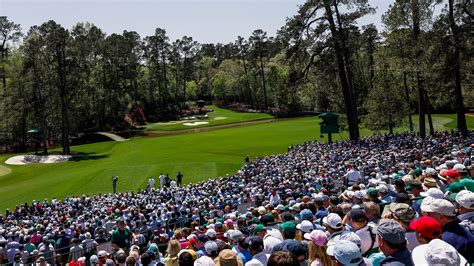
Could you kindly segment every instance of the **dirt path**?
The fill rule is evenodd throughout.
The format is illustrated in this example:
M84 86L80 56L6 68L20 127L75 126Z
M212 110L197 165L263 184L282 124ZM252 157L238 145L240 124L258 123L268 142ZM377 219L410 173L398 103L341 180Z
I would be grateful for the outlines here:
M228 124L197 128L173 131L147 131L142 134L136 137L153 137L168 136L186 134L200 132L204 132L222 129L229 128L245 126L252 125L269 123L285 121L299 119L302 117L296 117L292 118L279 118L265 119L250 121L239 122Z
M127 141L129 139L126 139L118 135L112 133L104 132L97 132L96 134L102 135L108 137L113 140L119 142Z

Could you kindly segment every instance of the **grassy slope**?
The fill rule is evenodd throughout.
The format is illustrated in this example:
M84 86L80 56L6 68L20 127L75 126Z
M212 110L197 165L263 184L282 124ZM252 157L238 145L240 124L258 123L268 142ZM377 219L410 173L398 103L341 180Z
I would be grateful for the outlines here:
M11 207L16 204L37 199L57 197L61 198L67 195L89 194L103 192L110 192L112 187L110 179L112 175L119 175L118 191L129 191L145 187L148 176L158 176L160 172L167 173L174 177L178 171L182 171L185 183L221 176L229 173L233 173L241 167L245 155L248 154L252 157L286 152L287 147L292 144L298 144L308 140L317 140L321 142L317 117L310 117L292 120L231 128L206 132L155 138L138 138L125 142L106 142L72 147L74 151L85 153L81 160L57 164L20 166L7 166L12 169L12 173L0 177L0 211L7 207ZM346 133L334 135L333 140L339 140L348 137ZM0 162L3 162L13 155L1 155ZM362 129L361 136L370 135L370 131ZM437 115L434 123L441 124ZM474 124L471 119L470 128L474 130ZM450 125L451 121L440 119Z
M249 121L274 118L270 114L256 113L241 113L235 112L217 107L213 105L207 107L215 111L208 113L209 119L207 120L203 120L210 123L208 124L196 126L186 126L181 123L153 123L146 126L146 130L151 131L170 131L190 129L196 128L213 126L227 124ZM227 119L212 120L217 117L224 117ZM201 121L200 119L196 121ZM188 122L193 122L192 120Z

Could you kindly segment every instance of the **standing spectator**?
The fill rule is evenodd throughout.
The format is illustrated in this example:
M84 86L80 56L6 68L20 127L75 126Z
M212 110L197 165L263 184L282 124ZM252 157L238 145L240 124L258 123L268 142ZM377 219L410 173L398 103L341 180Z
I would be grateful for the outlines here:
M127 252L129 250L132 238L134 237L133 234L127 226L123 219L119 218L117 221L118 225L114 232L112 234L112 246L115 250L122 249L123 249Z
M162 173L161 172L159 177L160 183L160 188L163 189L166 185L166 176Z
M182 184L183 175L179 172L178 173L176 177L177 186L181 186Z
M118 179L118 176L113 176L112 178L113 188L113 192L115 195L116 191Z
M153 177L151 176L150 176L148 181L147 192L150 192L153 188L154 190L155 182L155 181Z
M349 186L351 186L360 182L361 180L362 182L362 177L359 171L358 171L350 164L346 167L349 169L344 176L345 177L347 181Z
M64 262L64 263L68 261L69 253L69 249L71 242L71 240L64 230L63 229L60 233L60 237L59 238L56 242L56 246L57 252L58 253L61 255L62 262Z

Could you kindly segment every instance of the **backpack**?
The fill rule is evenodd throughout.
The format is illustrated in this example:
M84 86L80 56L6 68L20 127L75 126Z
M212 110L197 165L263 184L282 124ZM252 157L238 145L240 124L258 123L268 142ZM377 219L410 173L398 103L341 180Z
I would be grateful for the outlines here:
M369 222L368 225L369 229L368 230L370 234L371 240L371 245L368 251L361 255L364 257L367 257L373 253L377 252L377 248L374 248L374 247L376 240L376 235L377 225L371 222Z

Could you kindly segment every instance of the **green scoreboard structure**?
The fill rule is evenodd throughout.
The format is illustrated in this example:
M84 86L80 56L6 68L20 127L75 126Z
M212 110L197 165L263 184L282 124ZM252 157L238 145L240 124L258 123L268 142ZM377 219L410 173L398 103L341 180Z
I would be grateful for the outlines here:
M328 140L331 144L332 140L332 133L339 133L339 130L338 115L330 112L326 112L319 115L319 118L323 121L319 123L321 127L320 132L321 130L321 134L328 134Z

